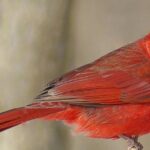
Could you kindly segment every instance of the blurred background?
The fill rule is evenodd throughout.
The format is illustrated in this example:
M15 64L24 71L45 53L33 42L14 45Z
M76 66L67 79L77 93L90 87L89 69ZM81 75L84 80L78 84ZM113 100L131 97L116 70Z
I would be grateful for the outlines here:
M0 110L1 112L12 108L22 106L34 101L33 99L47 82L69 70L92 61L109 52L127 43L135 40L150 32L150 0L126 0L122 1L118 0L38 0L1 0L0 3ZM52 122L35 120L16 127L1 133L0 134L0 150L7 150L60 150L126 150L126 142L121 140L114 140L92 139L79 135L72 134L69 127L66 127L62 122ZM140 139L145 148L144 150L149 150L150 144L149 142L150 136L146 135Z

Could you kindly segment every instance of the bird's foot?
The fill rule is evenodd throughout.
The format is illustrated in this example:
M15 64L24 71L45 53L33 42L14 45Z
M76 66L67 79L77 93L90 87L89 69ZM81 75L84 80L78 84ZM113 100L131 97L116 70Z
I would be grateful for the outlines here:
M123 135L121 135L120 138L122 138L126 140L128 144L128 150L142 150L143 148L142 143L141 145L138 141L138 137L136 136L130 137Z

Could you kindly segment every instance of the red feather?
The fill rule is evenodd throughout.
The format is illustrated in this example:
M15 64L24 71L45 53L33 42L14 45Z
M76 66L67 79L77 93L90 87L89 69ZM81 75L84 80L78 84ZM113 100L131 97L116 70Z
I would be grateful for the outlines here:
M121 135L125 135L130 137L142 135L150 132L150 34L133 43L129 44L110 53L91 63L76 69L51 82L37 98L37 103L32 104L21 108L11 110L0 114L0 131L1 131L30 120L38 118L53 120L63 120L71 124L77 124L77 132L86 132L90 137L105 138L117 138Z

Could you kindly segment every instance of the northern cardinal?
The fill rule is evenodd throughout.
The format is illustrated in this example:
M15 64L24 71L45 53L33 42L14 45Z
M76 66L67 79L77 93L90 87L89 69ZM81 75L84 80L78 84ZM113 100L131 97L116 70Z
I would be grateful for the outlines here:
M141 150L142 146L138 141L138 136L149 133L150 131L150 34L145 36L145 37L109 53L108 54L93 62L76 69L50 82L40 95L36 97L37 101L27 106L10 110L0 114L0 131L2 131L30 120L36 119L57 120L63 120L70 124L76 124L76 132L83 132L87 135L94 138L125 138L128 142L128 148L131 149Z

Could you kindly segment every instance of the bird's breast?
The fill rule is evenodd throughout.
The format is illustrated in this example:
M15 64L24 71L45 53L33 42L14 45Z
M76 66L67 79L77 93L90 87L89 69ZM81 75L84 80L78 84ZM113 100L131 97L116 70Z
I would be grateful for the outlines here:
M82 132L91 137L100 138L116 138L120 135L124 134L129 136L136 135L142 135L150 132L150 104L126 104L124 105L112 105L93 108L85 107L80 108L80 107L76 108L72 108L72 113L69 114L74 114L74 118L72 116L72 119L71 123L75 123L77 126L76 132ZM68 119L69 117L73 115L69 115L68 114Z
M73 106L71 105L66 107L66 109L62 111L52 115L47 116L46 119L48 119L53 120L51 119L59 120L63 120L72 125L75 125L76 129L75 130L76 132L80 132L85 134L88 136L96 138L118 138L118 136L123 134L128 136L137 135L142 135L150 132L150 104L123 104L119 105L105 105L98 107L87 107Z

